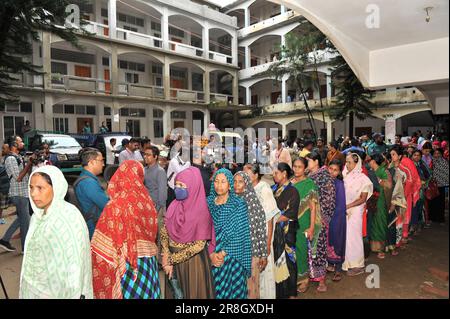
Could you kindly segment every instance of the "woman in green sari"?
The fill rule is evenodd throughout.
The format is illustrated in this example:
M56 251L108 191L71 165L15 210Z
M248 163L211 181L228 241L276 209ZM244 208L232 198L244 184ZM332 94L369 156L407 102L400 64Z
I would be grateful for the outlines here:
M386 161L384 157L380 154L374 154L369 163L370 167L374 171L380 185L379 194L376 205L376 210L370 226L370 243L372 251L378 253L378 258L382 259L385 258L384 252L387 240L388 232L388 214L390 206L392 194L392 178L387 168Z
M298 272L297 281L298 292L303 293L308 289L311 271L310 270L310 265L312 261L309 257L317 247L317 242L321 227L320 215L318 211L319 207L318 200L318 190L313 180L307 177L305 171L309 162L304 158L300 157L293 162L293 166L294 176L291 181L294 186L297 190L300 196L300 202L298 216L299 228L296 237L296 252ZM310 243L311 252L309 253L308 240Z

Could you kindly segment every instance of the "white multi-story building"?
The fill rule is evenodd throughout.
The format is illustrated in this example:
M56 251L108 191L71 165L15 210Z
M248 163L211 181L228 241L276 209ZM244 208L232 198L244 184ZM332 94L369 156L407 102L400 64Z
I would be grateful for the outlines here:
M192 132L193 120L200 120L204 129L213 121L219 128L230 127L278 128L282 136L303 136L310 128L303 104L296 95L295 85L287 78L277 81L262 74L280 55L279 49L289 32L301 34L303 16L283 6L264 0L238 0L222 8L204 0L91 0L82 9L86 13L83 18L89 23L84 27L92 35L80 35L81 52L54 35L42 33L41 42L33 44L32 62L43 67L44 76L19 75L13 87L21 102L0 107L0 139L20 132L24 121L29 120L33 128L74 133L80 132L86 122L90 122L95 133L103 121L113 131L126 131L135 136L147 136L158 144L173 128L184 127ZM392 132L408 133L420 127L424 131L435 126L437 120L448 123L448 114L438 118L434 116L425 96L415 87L388 88L376 93L374 100L379 105L374 114L376 118L363 121L355 120L355 135L373 132L386 132L392 139ZM319 96L324 97L323 105L332 106L334 93L331 84L330 58L325 55L320 65L320 90L309 90L308 97L318 129L329 139L347 133L348 121L342 122L325 118L325 126L319 108Z

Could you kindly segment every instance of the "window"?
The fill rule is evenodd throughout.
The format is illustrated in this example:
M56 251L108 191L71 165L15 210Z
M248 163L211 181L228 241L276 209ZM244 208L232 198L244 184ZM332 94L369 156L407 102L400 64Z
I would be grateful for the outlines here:
M86 106L86 114L89 115L96 115L96 107L94 106Z
M159 119L156 119L152 122L154 122L154 138L162 138L164 133L163 128L163 120Z
M108 18L108 9L104 8L102 8L101 11L101 16L107 18Z
M129 117L143 117L143 119L146 115L145 109L137 108L123 108L121 109L120 110L120 116Z
M127 22L127 16L125 14L119 13L118 12L117 17L118 21L125 22Z
M138 32L138 29L137 28L126 25L125 26L124 24L123 29L134 32Z
M128 69L128 63L127 61L119 60L119 68L122 69Z
M130 83L135 84L139 83L139 76L138 74L130 73L126 73L125 75L125 79L126 83Z
M53 62L51 62L51 72L53 73L57 73L67 75L67 64L63 63Z
M182 70L179 70L174 69L170 70L170 76L173 77L182 78L182 79L186 78L186 71Z
M163 116L163 111L159 109L154 109L153 112L153 117L156 118L161 118L162 120Z
M63 114L64 112L64 110L63 105L54 105L53 108L53 113L58 114Z
M69 129L68 124L68 118L55 118L54 117L53 126L54 131L68 133Z
M171 118L174 119L186 119L186 112L182 111L173 111L171 114Z
M154 74L158 74L162 75L163 71L163 67L162 66L154 65L152 67L152 73Z
M139 137L141 136L140 129L140 120L127 120L126 123L126 129L128 134L134 137Z
M102 65L105 66L109 67L109 57L103 57L102 60Z
M183 30L177 29L179 28L171 27L169 25L169 33L171 36L175 36L180 38L184 38L185 35Z
M151 22L151 29L158 32L161 32L161 24L156 22Z
M120 116L129 116L129 109L127 108L121 108L120 111Z
M138 18L136 18L136 25L142 27L144 27L145 21L144 23L144 19Z
M32 113L32 103L28 102L21 102L20 105L20 111L23 112L28 113Z
M77 105L75 106L76 114L81 114L79 115L86 114L86 109L85 105Z
M104 115L106 116L110 116L111 114L111 108L109 107L104 107Z
M119 60L119 68L124 69L133 70L131 71L145 72L145 64L134 62Z
M75 112L75 106L73 105L64 105L64 113L67 114L74 114Z
M23 135L22 129L24 122L24 117L6 116L3 117L4 131L4 139L6 139L12 136L17 135Z

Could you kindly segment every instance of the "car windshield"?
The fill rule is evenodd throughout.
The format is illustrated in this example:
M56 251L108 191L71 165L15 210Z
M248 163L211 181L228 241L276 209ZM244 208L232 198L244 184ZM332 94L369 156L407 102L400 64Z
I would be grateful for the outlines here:
M53 136L51 137L43 137L43 143L45 143L49 144L50 148L50 149L69 148L76 147L80 147L80 145L73 137L65 136Z

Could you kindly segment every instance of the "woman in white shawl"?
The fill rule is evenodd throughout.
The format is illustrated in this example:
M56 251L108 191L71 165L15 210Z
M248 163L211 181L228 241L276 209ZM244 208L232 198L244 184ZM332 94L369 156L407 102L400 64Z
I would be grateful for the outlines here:
M345 261L343 265L343 270L348 271L347 275L354 276L364 273L364 251L362 231L363 218L363 214L366 203L373 193L373 185L370 179L362 172L362 160L358 154L350 153L346 158L346 166L343 171L345 191L346 198L347 220L346 252Z
M20 290L19 297L25 299L93 299L91 254L88 230L85 221L77 208L64 200L68 188L68 184L60 170L53 166L44 166L33 172L29 180L29 188L30 200L34 213L31 219L26 239L26 243L20 281Z
M260 274L260 299L276 299L276 289L274 271L273 244L273 237L275 228L273 224L273 217L280 213L271 188L268 183L261 181L260 166L257 164L248 164L244 166L244 172L247 173L251 180L257 196L261 203L264 210L267 226L267 243L268 251L267 264Z

